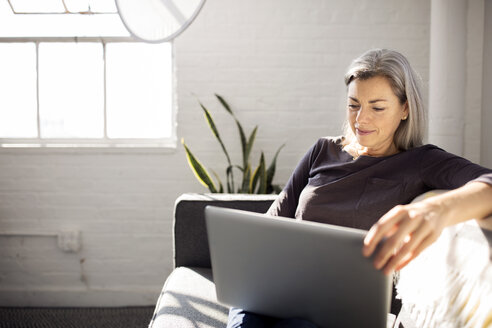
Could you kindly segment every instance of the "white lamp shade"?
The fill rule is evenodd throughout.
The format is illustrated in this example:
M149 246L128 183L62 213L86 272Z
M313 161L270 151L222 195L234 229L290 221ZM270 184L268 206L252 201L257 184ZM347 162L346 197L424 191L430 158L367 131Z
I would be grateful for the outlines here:
M198 14L206 0L116 0L118 12L125 26L132 35L138 39L147 42L155 43L169 41L185 30Z

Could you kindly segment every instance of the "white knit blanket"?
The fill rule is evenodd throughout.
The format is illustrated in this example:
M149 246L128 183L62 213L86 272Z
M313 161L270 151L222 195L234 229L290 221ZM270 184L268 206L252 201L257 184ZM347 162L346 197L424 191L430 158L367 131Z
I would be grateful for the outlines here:
M399 280L396 286L398 298L402 299L403 307L418 327L461 328L472 328L492 327L492 259L488 242L475 220L466 223L451 227L445 229L439 239L409 264L401 270Z

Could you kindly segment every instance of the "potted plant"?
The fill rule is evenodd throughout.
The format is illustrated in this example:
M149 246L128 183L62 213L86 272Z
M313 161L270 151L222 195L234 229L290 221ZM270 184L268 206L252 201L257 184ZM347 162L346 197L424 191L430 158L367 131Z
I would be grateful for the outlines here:
M192 152L182 138L182 143L186 152L187 161L191 169L199 182L203 185L208 188L211 193L232 193L263 194L280 193L281 187L272 183L276 168L276 163L279 152L284 146L283 144L278 148L270 164L267 169L264 154L262 150L258 165L254 169L250 162L250 157L258 129L256 125L247 138L243 127L231 109L228 103L220 95L214 94L222 106L231 116L235 121L238 131L240 139L242 152L242 161L241 165L234 165L222 140L209 110L199 101L199 105L203 111L206 120L212 132L222 149L227 161L227 165L225 170L226 176L226 185L225 189L219 176L212 170L211 170L217 182L215 183L208 171ZM236 185L234 175L235 171L239 171L242 176L241 182Z

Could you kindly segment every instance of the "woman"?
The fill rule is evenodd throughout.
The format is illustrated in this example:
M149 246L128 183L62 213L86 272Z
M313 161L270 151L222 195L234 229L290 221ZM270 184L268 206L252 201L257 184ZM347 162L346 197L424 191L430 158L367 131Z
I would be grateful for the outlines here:
M374 266L387 274L402 268L438 238L444 228L473 218L480 219L492 214L492 170L479 166L432 145L422 145L426 116L416 75L406 58L398 52L382 49L375 49L367 52L352 62L345 77L347 88L347 119L344 137L327 137L319 139L301 160L284 189L269 209L268 214L340 225L369 230L364 241L362 252L367 257L374 255ZM310 323L301 319L289 320L279 320L250 313L237 309L231 309L228 327L316 327ZM446 193L412 204L407 204L417 196L432 189L454 189Z

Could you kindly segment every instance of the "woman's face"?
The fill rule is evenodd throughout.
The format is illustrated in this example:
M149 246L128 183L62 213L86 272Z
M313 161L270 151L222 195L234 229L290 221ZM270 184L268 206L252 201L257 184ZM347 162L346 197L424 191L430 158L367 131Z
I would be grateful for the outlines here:
M348 118L351 128L359 143L363 148L363 155L378 156L387 156L399 152L394 144L393 139L395 133L402 119L405 119L408 115L408 109L406 103L402 105L396 95L395 95L387 78L381 76L377 76L364 80L354 79L348 86L348 98L347 102Z

